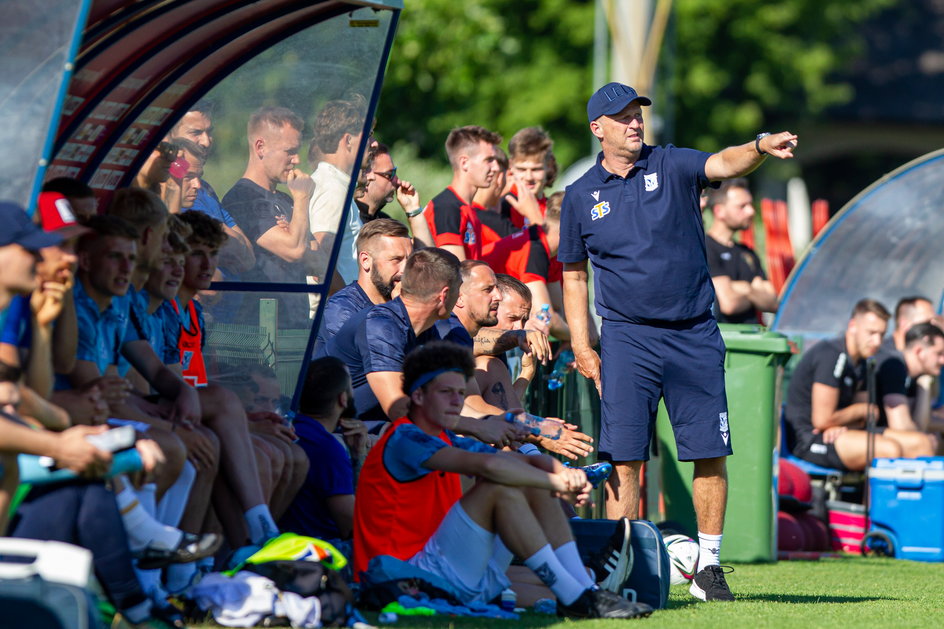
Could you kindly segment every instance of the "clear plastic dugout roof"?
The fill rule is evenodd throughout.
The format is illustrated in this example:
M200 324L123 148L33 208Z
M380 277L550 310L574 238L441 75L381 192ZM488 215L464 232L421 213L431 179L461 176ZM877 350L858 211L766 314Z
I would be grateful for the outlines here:
M235 390L249 395L258 364L277 374L281 396L292 397L302 365L311 354L312 330L319 323L321 298L353 250L343 238L402 2L398 0L84 0L10 0L0 3L0 51L7 62L0 72L0 87L8 88L0 102L5 148L0 186L1 195L29 206L43 181L66 175L92 186L101 212L117 189L133 184L159 193L172 213L190 211L196 202L215 203L209 214L224 221L229 237L220 254L220 270L212 290L200 296L207 324L210 377L235 379ZM298 174L309 183L316 172L314 196L300 200L287 184ZM199 196L195 202L188 181L199 180ZM181 192L175 197L167 191L176 184ZM340 139L345 156L336 159Z
M879 180L848 203L831 221L811 245L788 279L773 328L780 332L814 338L831 336L843 331L854 303L864 297L876 298L891 310L901 297L922 295L939 304L944 290L944 150L940 150L907 163Z

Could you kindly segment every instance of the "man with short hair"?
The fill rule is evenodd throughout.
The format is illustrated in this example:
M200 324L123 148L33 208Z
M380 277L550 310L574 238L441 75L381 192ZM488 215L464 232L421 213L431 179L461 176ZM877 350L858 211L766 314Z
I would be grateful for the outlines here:
M596 383L602 402L600 454L615 464L607 485L607 514L611 518L638 514L640 470L647 457L660 397L665 399L681 459L694 461L693 497L699 532L699 568L689 592L701 600L734 600L718 562L727 497L725 460L732 452L724 384L724 344L711 311L714 295L706 261L704 229L698 205L699 192L712 181L744 176L758 167L768 155L792 159L797 137L789 132L757 135L756 140L712 154L670 146L645 145L642 107L652 102L627 85L613 82L597 90L587 102L589 130L600 141L601 151L594 166L566 190L561 213L561 234L558 258L565 265L563 284L565 310L578 370ZM600 357L592 347L588 308L588 260L593 264L596 307L604 322Z
M903 432L898 436L905 457L922 456L933 456L937 449L937 437L921 432L925 427L916 420L922 411L917 405L929 403L929 396L919 388L919 379L937 377L944 366L944 332L933 323L923 322L908 326L902 341L901 350L895 344L899 331L896 326L895 334L883 343L876 355L876 399L879 404L879 424ZM930 408L924 411L924 417L929 417Z
M366 225L370 221L380 218L392 218L382 210L395 197L406 215L411 229L413 239L418 245L431 246L433 241L420 204L418 192L411 183L400 178L388 147L382 143L378 143L371 155L367 171L365 174L366 186L363 197L354 200L359 210L361 222Z
M336 100L327 102L315 119L308 155L309 164L318 164L311 176L315 186L308 207L311 235L314 241L313 248L320 254L313 274L325 282L331 279L324 276L335 238L340 230L342 242L337 261L336 272L344 284L352 282L357 278L358 270L355 240L362 226L357 208L351 201L345 226L340 224L348 191L358 168L357 157L365 125L366 104L362 96L349 100ZM310 298L311 318L317 306L317 295Z
M208 148L186 138L173 138L173 142L179 147L188 164L188 170L181 180L181 212L200 211L221 222L228 238L221 252L221 267L227 271L215 279L233 279L238 273L252 268L256 264L252 245L243 230L238 226L233 218L216 199L216 194L203 178Z
M409 353L403 366L402 392L409 397L408 412L397 419L368 455L356 492L354 523L354 572L357 579L376 555L391 555L448 581L464 604L489 602L510 584L505 574L515 554L557 595L559 615L571 617L633 618L646 616L653 610L647 605L628 601L596 587L583 566L567 520L556 497L584 504L591 488L583 471L567 468L554 458L497 451L476 441L460 437L455 433L468 383L475 369L469 350L442 342L427 345ZM473 489L462 495L462 474L478 477Z
M905 346L905 335L911 327L923 323L931 322L941 328L944 322L935 312L932 302L924 296L910 296L900 299L895 308L894 315L895 326L891 335L884 340L876 358L878 371L885 359L892 358L898 362L897 371L902 370L901 353ZM923 430L928 429L932 418L932 389L934 380L938 378L939 374L917 377L914 382L914 395L910 397L912 420Z
M204 419L220 440L220 468L236 501L235 509L216 491L213 502L231 540L237 546L247 537L254 544L260 545L279 533L260 479L260 469L268 474L273 456L282 461L282 457L252 438L253 423L248 421L245 409L240 401L231 391L209 382L209 375L203 353L206 336L202 307L195 298L199 291L208 288L216 266L220 248L226 237L221 223L204 214L195 212L181 215L180 220L190 227L191 233L187 240L190 250L185 262L185 273L178 294L177 302L171 302L172 309L179 314L179 331L180 365L183 377L198 393L204 409Z
M484 399L490 404L509 409L513 403L521 403L535 372L534 362L530 354L522 354L520 372L515 382L511 383L511 372L504 356L483 355L475 357L476 367L476 381ZM529 319L531 308L531 292L525 284L512 276L504 274L496 274L496 284L501 294L501 298L496 315L497 321L494 327L501 330L523 330Z
M242 228L253 245L256 261L255 266L241 276L244 281L273 282L303 282L307 272L315 263L310 245L308 204L314 188L312 179L296 168L299 162L298 152L304 123L294 112L282 107L264 107L251 114L247 127L249 158L244 175L223 198L222 204ZM285 328L302 327L307 320L307 304L304 294L279 296L279 324ZM258 299L244 299L241 316L243 321L258 321ZM279 184L286 184L292 196L276 189Z
M407 228L400 222L387 218L380 218L366 223L356 238L359 270L357 280L344 287L329 298L322 316L322 324L316 343L316 356L322 356L326 350L328 342L354 314L373 305L390 301L398 289L404 266L413 249Z
M736 234L751 227L755 213L747 180L742 177L723 181L718 188L709 190L707 204L713 214L713 222L706 235L707 260L716 297L714 313L718 323L739 323L758 322L760 312L776 313L778 304L778 297L772 283L767 279L759 258L751 248L733 239Z
M448 135L445 147L454 174L449 186L427 204L424 213L436 246L453 253L461 261L467 259L482 259L482 230L480 221L471 203L476 189L489 187L500 169L496 154L496 146L502 142L501 136L479 126L466 126L453 129Z
M861 400L867 389L866 361L878 352L890 315L880 302L864 298L855 305L844 335L835 339L820 341L804 353L792 376L787 395L786 413L787 443L796 456L821 466L856 471L864 470L868 463L868 433L865 429L869 413L879 413L877 408L869 409L869 403ZM873 457L900 458L912 444L912 436L901 430L878 427L872 437L874 441Z
M312 361L309 365L293 425L299 437L298 443L308 456L310 464L305 482L280 522L280 526L295 533L325 539L350 539L353 532L355 467L360 468L366 455L366 430L351 430L352 424L345 425L355 414L353 393L350 376L344 363L335 357L325 356ZM344 445L336 436L339 426L345 430Z
M481 224L483 256L487 256L493 246L502 239L518 232L521 228L503 213L503 207L502 200L507 188L509 162L507 154L500 147L496 147L496 158L499 165L499 170L488 187L477 189L473 197L473 206Z
M553 154L553 142L547 132L540 127L526 127L515 133L509 141L509 178L511 185L510 193L504 197L502 212L519 228L532 224L542 225L547 202L544 190L553 184L556 177L556 161Z
M338 357L348 366L352 379L358 417L366 421L387 421L405 411L408 400L399 390L397 383L401 382L403 357L412 349L426 342L443 338L458 339L464 345L472 347L474 341L461 326L438 330L434 326L439 322L450 318L453 307L458 299L461 281L458 259L444 249L430 248L414 252L407 260L401 280L401 295L390 301L361 311L350 318L327 344L326 354ZM483 421L467 418L463 422L463 429L489 442L509 443L519 430L499 419Z

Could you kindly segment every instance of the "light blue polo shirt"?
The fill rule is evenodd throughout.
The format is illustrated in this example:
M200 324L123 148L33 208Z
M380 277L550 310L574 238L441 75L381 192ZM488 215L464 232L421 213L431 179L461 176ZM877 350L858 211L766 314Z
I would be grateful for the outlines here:
M97 305L87 293L81 280L77 280L73 289L78 327L78 343L76 359L95 363L102 375L110 364L120 365L120 350L126 335L129 318L128 297L114 298L105 311L100 311Z
M561 212L560 243L557 258L562 263L580 262L589 259L594 270L595 304L600 317L617 321L642 323L693 319L707 314L714 301L714 292L707 264L704 229L698 201L701 191L709 182L705 174L705 164L711 154L690 149L644 145L641 155L625 178L608 172L602 165L602 152L593 167L566 189Z

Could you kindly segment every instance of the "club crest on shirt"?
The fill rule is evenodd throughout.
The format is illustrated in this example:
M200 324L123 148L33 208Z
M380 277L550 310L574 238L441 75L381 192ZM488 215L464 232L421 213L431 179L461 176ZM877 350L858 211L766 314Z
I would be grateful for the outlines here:
M463 240L465 244L474 244L476 241L476 237L473 225L471 222L467 223L467 224Z
M751 271L755 271L755 263L753 257L749 253L745 252L741 255L746 265L749 267Z
M651 173L643 176L644 181L645 191L652 191L657 190L659 186L658 177L658 173Z
M591 219L594 221L603 217L610 213L610 206L608 201L601 201L593 206L591 209Z
M186 350L182 352L181 359L181 369L185 370L189 369L194 355L193 351Z

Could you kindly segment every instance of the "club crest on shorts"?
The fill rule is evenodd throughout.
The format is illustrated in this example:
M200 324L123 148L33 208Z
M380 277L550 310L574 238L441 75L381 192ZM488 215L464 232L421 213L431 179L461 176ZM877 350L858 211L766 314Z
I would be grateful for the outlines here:
M591 209L591 219L594 221L599 219L607 215L610 211L610 206L608 201L603 201L594 205Z
M728 412L720 412L719 415L719 428L723 440L726 446L729 440L729 435Z
M658 177L658 173L650 173L643 176L644 181L645 191L655 191L659 186Z

